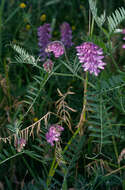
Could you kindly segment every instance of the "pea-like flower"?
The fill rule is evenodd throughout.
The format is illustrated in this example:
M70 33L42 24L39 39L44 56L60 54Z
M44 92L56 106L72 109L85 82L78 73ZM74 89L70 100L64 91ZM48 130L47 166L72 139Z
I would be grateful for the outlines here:
M64 50L65 52L63 44L59 41L54 41L50 43L49 43L46 48L45 51L45 52L49 52L47 53L52 52L53 52L54 56L57 58L64 54Z
M37 35L38 33L38 45L40 49L40 53L39 56L40 56L42 61L46 60L45 59L49 54L46 52L45 51L46 46L50 43L51 35L50 33L51 29L50 24L44 24L44 25L39 27L38 30Z
M56 142L60 140L60 138L61 132L65 129L63 127L57 124L52 125L49 129L49 130L46 134L46 138L47 142L51 144L51 146L54 146L54 142Z
M91 42L85 42L83 43L79 46L76 47L77 51L77 54L81 64L82 63L83 63L82 68L83 66L84 71L89 71L91 75L92 73L96 76L98 76L98 74L100 71L100 69L104 69L104 66L107 64L101 60L104 58L102 49L98 47L98 46Z

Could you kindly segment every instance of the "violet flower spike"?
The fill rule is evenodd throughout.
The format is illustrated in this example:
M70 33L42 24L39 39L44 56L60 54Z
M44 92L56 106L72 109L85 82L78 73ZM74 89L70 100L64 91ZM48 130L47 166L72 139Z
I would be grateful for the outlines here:
M41 61L44 61L45 60L47 56L48 56L50 55L46 52L45 51L46 46L50 43L51 36L50 31L51 31L50 24L43 24L45 25L41 26L37 29L38 39L38 45L40 49L40 53L39 56L41 57Z
M49 129L49 130L46 134L46 138L47 142L51 144L51 146L54 146L54 142L58 142L60 139L61 132L65 129L61 126L56 124L54 125L52 125Z
M67 49L68 48L69 48L73 45L72 40L72 30L70 26L67 22L65 22L60 26L61 36L61 41Z
M57 58L64 54L65 50L63 44L59 41L52 41L54 42L50 42L47 46L45 50L45 52L53 52L54 56Z
M98 46L91 42L85 42L83 43L79 46L76 47L77 51L77 54L80 61L80 63L85 63L82 66L84 70L85 71L89 71L91 75L92 73L96 76L98 76L98 75L100 71L100 69L104 69L104 66L107 64L101 60L104 58L102 49L98 47Z

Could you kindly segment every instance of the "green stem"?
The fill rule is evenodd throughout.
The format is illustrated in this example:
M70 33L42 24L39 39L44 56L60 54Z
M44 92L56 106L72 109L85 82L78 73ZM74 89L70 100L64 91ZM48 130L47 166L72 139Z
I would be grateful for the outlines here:
M83 106L84 108L83 117L84 122L86 118L86 106L87 102L86 95L87 91L88 77L88 72L86 72L86 78L84 84L84 95Z
M11 159L16 157L20 155L25 153L23 150L22 152L16 153L16 154L9 157L0 162L0 165Z
M92 21L90 33L90 36L92 36L94 28L94 18L93 16Z
M53 73L54 75L59 76L72 77L75 75L68 73L55 73L57 72Z
M86 77L84 83L84 94L83 103L83 107L81 115L80 120L77 126L77 128L80 128L80 135L83 135L84 132L83 127L84 122L85 124L86 116L86 108L87 100L86 95L87 91L88 77L88 72L86 72Z
M56 161L56 156L55 156L51 165L51 167L48 175L47 182L47 188L49 186L52 178L55 172L53 174L54 167L55 169Z

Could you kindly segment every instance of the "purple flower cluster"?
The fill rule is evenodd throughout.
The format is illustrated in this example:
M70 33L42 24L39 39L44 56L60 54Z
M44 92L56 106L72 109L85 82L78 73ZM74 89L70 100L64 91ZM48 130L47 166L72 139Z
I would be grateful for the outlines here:
M70 47L73 45L72 40L72 31L69 24L66 22L65 22L60 26L61 34L61 41L56 41L50 42L51 37L50 30L51 32L50 24L44 24L44 25L39 27L38 30L38 38L39 42L38 44L40 48L40 52L41 60L44 61L48 55L49 57L51 52L52 52L56 58L58 58L62 55L63 55L65 51L65 47L69 48ZM78 46L76 48L78 57L80 61L80 63L83 63L82 66L84 70L85 71L89 71L91 75L93 73L97 77L101 69L104 69L104 66L107 64L101 60L104 58L102 49L98 47L98 46L91 42L85 42ZM51 72L53 66L53 62L51 60L47 60L43 65L44 68L46 72ZM125 34L125 28L122 33ZM125 44L121 47L125 48ZM123 39L125 40L125 36Z
M123 29L122 32L122 34L125 34L125 29ZM125 44L123 44L122 47L123 48L125 49ZM125 40L125 37L123 37L123 40Z
M46 52L53 52L54 56L57 58L64 54L64 50L65 52L63 44L59 41L54 41L50 43L49 43L46 48L45 51Z
M46 61L43 65L45 71L47 72L51 72L53 65L53 63L50 59Z
M72 31L70 25L66 22L65 22L60 26L61 34L61 41L64 45L67 49L68 48L72 46L73 45L72 40Z
M84 71L88 71L92 74L93 72L96 77L100 71L99 69L104 69L104 66L107 64L102 61L103 57L104 58L102 49L98 47L98 46L91 42L85 42L83 43L79 46L76 47L77 51L77 54L80 61L80 63L85 63L82 66L84 70Z
M44 25L39 27L37 32L38 36L38 44L40 49L40 53L39 56L40 56L42 61L46 60L45 59L48 55L49 54L45 52L45 49L48 44L49 43L50 43L51 36L50 31L51 31L50 24L44 24Z
M62 126L55 124L56 125L52 125L49 129L49 130L46 134L46 136L47 142L51 144L51 146L54 146L54 140L55 142L59 141L59 140L61 133L64 129Z

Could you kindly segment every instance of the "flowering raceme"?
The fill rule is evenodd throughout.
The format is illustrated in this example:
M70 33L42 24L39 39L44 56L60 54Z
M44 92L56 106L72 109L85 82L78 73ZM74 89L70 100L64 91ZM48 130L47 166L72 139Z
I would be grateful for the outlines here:
M45 49L48 44L49 43L50 43L51 36L50 31L51 31L50 24L44 24L44 25L39 27L38 30L37 35L38 33L38 44L40 48L40 52L39 56L40 56L42 61L46 60L45 59L49 54L45 52Z
M72 31L69 24L66 22L65 22L60 26L61 34L61 41L64 45L67 49L68 48L72 46L73 45L72 40Z
M62 126L55 124L56 125L52 125L49 129L49 130L46 134L46 138L47 142L51 144L51 146L54 146L54 140L55 142L59 141L59 140L61 133L64 129Z
M45 51L46 52L53 52L54 56L57 58L64 54L64 48L63 44L59 41L54 41L50 43L49 43L46 48Z
M102 61L103 57L104 58L102 49L98 47L98 46L91 42L85 42L83 43L79 46L76 47L77 51L77 54L80 61L80 63L85 63L81 66L83 67L84 71L89 71L92 75L92 73L96 76L98 76L98 73L101 71L98 69L104 69L104 66L107 64Z

